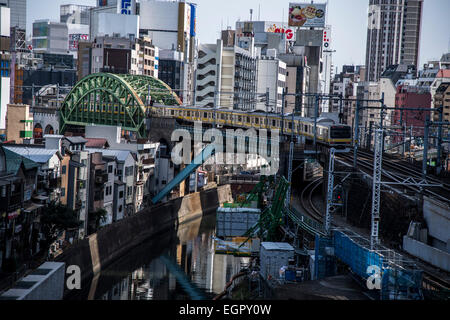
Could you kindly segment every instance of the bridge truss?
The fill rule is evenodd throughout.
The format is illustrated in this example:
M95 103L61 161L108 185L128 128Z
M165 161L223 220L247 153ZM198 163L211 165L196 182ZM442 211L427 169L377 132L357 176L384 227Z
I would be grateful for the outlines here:
M87 76L77 83L67 96L62 104L60 114L61 119L60 124L60 132L64 133L70 125L86 126L91 124L115 126L119 126L126 130L136 132L141 137L146 137L146 131L145 120L147 116L147 107L153 102L165 105L182 105L181 101L168 85L161 81L150 76L142 75L114 74L108 73L96 73Z

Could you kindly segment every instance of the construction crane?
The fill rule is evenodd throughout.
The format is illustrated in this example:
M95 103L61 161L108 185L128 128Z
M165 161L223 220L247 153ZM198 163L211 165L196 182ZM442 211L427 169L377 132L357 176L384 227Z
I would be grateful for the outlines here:
M269 190L274 188L274 176L266 176L262 175L259 182L258 183L247 196L242 202L238 203L239 208L245 206L243 205L249 204L254 201L257 201L257 206L258 208L262 208L263 204L264 196L267 192Z
M289 185L289 183L283 175L278 182L271 204L267 206L262 212L259 219L258 223L248 230L245 235L248 237L246 241L240 245L242 246L245 243L252 237L258 233L264 240L268 241L272 241L276 240L276 236L278 228L283 222L282 217L283 209L285 205L285 201Z

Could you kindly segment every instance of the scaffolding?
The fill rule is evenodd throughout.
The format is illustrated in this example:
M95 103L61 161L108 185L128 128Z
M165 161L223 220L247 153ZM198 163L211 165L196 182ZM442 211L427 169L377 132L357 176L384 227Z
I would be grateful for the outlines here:
M371 241L347 229L337 228L333 230L333 243L335 256L341 261L350 267L353 272L361 278L367 280L373 275L371 270L378 269L382 274L378 275L381 279L379 288L381 300L423 300L422 285L423 271L416 266L413 261L407 259L400 254L381 245L377 245L371 250Z

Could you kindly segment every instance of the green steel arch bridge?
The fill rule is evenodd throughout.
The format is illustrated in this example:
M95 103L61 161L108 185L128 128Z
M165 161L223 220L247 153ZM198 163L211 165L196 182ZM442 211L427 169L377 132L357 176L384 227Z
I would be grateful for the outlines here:
M125 130L137 132L140 137L146 137L146 132L145 120L147 117L147 109L150 104L150 96L152 102L164 105L181 105L182 103L179 98L166 83L150 76L142 75L114 74L110 73L96 73L87 76L78 82L63 101L60 111L60 132L64 133L70 125L84 126L88 124L93 124L115 126L120 126Z

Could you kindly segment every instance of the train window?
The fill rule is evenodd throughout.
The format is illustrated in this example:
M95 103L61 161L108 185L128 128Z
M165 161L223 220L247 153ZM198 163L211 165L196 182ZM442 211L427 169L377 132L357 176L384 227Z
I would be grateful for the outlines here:
M259 124L259 118L255 118L255 124Z
M290 121L288 124L288 128L291 129L292 129L292 124Z
M249 123L250 123L250 117L246 117L246 122Z
M207 118L208 118L208 113L206 112L204 112L204 116L202 117Z
M351 128L347 126L333 126L331 127L330 138L342 138L347 139L352 137L352 135Z
M276 126L276 120L272 120L272 126Z
M224 119L224 114L221 114L220 117L223 121Z
M187 117L190 117L190 111L187 111Z
M241 122L242 120L242 116L238 116L238 122Z
M175 113L174 110L171 110L171 114L173 117Z

